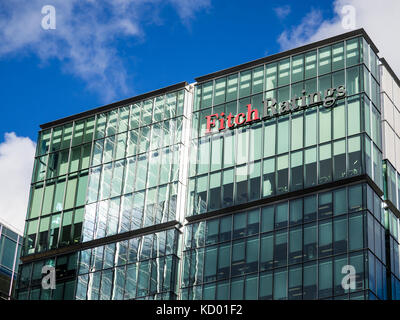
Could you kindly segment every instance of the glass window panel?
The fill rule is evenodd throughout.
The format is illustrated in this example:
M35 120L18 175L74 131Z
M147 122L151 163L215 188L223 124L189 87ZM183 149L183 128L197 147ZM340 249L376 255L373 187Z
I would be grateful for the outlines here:
M220 78L215 81L214 100L214 105L217 105L221 103L225 102L225 98L226 82L226 78Z
M260 66L252 70L252 91L253 95L255 93L261 92L263 91L264 75L264 66Z
M289 259L288 263L291 264L300 263L302 262L303 252L303 234L301 226L290 230L289 239Z
M141 112L142 106L141 108L141 103L136 103L131 106L130 123L130 129L134 129L139 127L140 123Z
M292 67L291 82L294 82L303 80L304 74L304 70L303 63L304 55L297 55L299 56L294 56L292 59Z
M306 53L305 58L305 77L306 79L314 77L317 75L317 71L316 64L317 60L316 51L311 51L313 52Z
M74 128L74 132L72 142L72 146L74 146L82 143L84 130L85 122L85 120L81 120L76 122L75 123Z
M361 99L358 98L354 99L348 99L347 109L348 113L348 135L352 135L360 132L361 128L361 117L360 104L360 100Z
M328 221L321 222L319 225L319 257L325 257L332 254L332 226L332 222L328 220Z
M234 75L228 76L227 83L227 92L226 101L231 101L237 99L238 74L235 74Z
M278 127L277 131L278 141L278 151L277 149L278 154L283 153L288 151L289 147L289 119L290 118L286 117L278 120ZM271 139L271 137L268 138Z
M267 91L273 89L277 87L277 64L275 63L271 63L266 66L266 89Z
M348 67L359 63L359 59L360 55L359 50L359 39L357 38L349 40L346 41L346 66Z
M262 208L261 221L261 232L268 232L273 230L274 228L274 206L268 206Z
M152 119L153 104L153 100L151 99L147 100L146 99L143 103L142 114L142 118L141 125L147 125L151 123Z
M330 46L323 48L319 49L319 73L320 75L326 73L331 72L331 46Z
M213 82L211 81L202 85L202 94L201 107L202 109L210 107L212 103L212 102Z
M332 157L331 144L329 143L330 144L321 145L319 148L319 184L329 182L332 180Z
M313 262L304 265L303 276L303 299L309 300L313 300L317 298L317 266L315 262Z
M272 195L275 193L275 160L273 157L272 159L264 160L263 163L263 195L264 197Z
M323 106L319 108L319 142L321 143L326 142L331 140L331 109L328 109Z
M222 188L224 189L222 191L223 203L224 208L233 204L233 186L234 172L233 168L228 170L224 170L222 180L223 178L223 184Z
M356 250L361 249L364 247L363 242L363 216L362 214L359 214L355 215L350 215L349 218L349 250Z
M333 284L333 275L332 260L323 260L319 262L319 268L318 273L319 277L318 290L318 296L319 298L323 298L332 296Z
M290 73L289 75L290 69L290 60L288 59L284 59L279 62L278 77L278 85L281 86L289 84L290 78Z
M297 266L294 266L289 269L289 274L288 295L288 299L291 300L301 300L302 298L302 268Z
M283 266L287 264L287 256L288 236L288 231L286 230L275 232L274 256L274 267L276 267Z
M273 299L276 300L286 300L287 298L287 273L286 269L280 269L274 272L274 290Z
M336 70L343 69L344 67L344 42L341 42L332 46L332 67L333 71Z
M271 300L272 298L272 291L273 279L272 272L268 272L260 275L260 285L259 298L262 300Z
M341 141L334 142L333 146L333 150L334 172L334 180L341 179L345 177L346 177L346 147L345 140L341 140Z
M272 120L265 123L264 128L264 157L267 157L275 155L276 150L275 152L276 136L276 120Z
M346 88L347 94L348 96L359 93L360 91L360 80L359 69L361 69L357 66L346 70Z
M306 187L312 186L317 184L317 153L316 148L313 148L305 150L305 156L304 154L305 160L305 179L304 183Z
M303 185L303 153L302 151L298 151L291 154L291 170L290 174L291 190L297 190L302 189Z
M361 144L361 140L359 136L348 139L348 175L351 176L358 175L362 173L362 161Z
M287 192L288 190L288 177L289 179L288 166L289 159L288 155L284 155L277 158L277 192L280 193Z
M274 254L273 249L274 251L274 238L273 234L266 234L268 235L263 235L262 234L261 239L260 264L261 271L262 270L267 270L272 268L274 263Z
M333 109L333 138L336 139L341 138L345 136L346 129L345 108L345 103L346 102L342 101L337 103L337 104Z
M347 250L347 218L346 216L342 216L334 219L333 227L334 229L334 254L338 254L345 253Z
M240 72L240 76L239 93L239 98L250 95L251 91L251 70L247 70L247 71Z
M302 223L303 217L303 201L300 197L300 199L292 200L290 202L290 225L295 225L301 223Z
M310 146L316 144L317 132L317 114L315 109L313 110L307 110L305 116L305 146Z
M291 128L291 150L294 150L299 149L303 147L303 114L301 113L292 116L291 123L292 127Z
M315 259L317 258L317 228L315 224L316 223L312 223L304 226L304 245L303 249L304 255L304 261Z

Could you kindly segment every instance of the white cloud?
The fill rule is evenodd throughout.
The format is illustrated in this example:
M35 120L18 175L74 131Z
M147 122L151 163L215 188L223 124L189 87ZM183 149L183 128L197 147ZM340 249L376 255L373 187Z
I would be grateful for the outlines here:
M278 39L281 49L284 50L308 43L320 40L332 36L349 31L343 28L342 23L342 10L343 6L350 5L354 7L356 15L355 28L364 28L380 51L380 57L385 57L396 73L400 76L400 61L397 56L400 49L400 42L397 41L396 34L400 28L400 20L398 17L400 10L400 1L396 0L387 0L380 2L373 0L335 0L333 4L334 12L334 17L329 20L323 20L321 12L314 9L303 19L299 25L289 30L285 30Z
M291 7L289 5L285 5L280 7L274 8L275 13L279 19L283 20L284 19L289 15L291 11Z
M61 60L64 71L82 79L87 83L88 88L100 93L104 101L108 102L118 94L127 92L127 72L123 66L122 55L117 49L118 41L142 41L145 36L144 27L148 24L161 22L158 16L160 8L170 4L175 10L182 22L186 25L193 19L195 13L209 6L210 0L104 0L100 6L96 0L31 0L27 1L0 1L0 56L33 53L40 57L43 62L53 59ZM42 19L46 16L40 12L43 6L49 4L54 5L56 12L56 30L43 30L42 25Z
M5 133L5 140L0 146L0 220L8 224L21 233L23 233L27 209L30 184L33 167L33 161L36 147L33 141L26 137L19 137L13 132L9 133Z

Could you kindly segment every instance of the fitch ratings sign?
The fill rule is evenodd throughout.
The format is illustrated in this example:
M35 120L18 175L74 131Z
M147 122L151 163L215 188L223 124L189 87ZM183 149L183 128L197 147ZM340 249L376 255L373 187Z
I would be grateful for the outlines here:
M232 129L241 126L250 124L259 121L264 120L284 114L293 112L314 106L322 103L324 107L328 108L333 106L337 100L346 97L346 91L345 86L341 85L336 88L330 88L325 90L323 98L320 92L318 92L307 94L305 90L302 90L302 97L297 97L296 95L289 100L278 103L276 99L272 98L269 98L263 101L263 114L260 116L258 109L253 108L251 104L247 104L247 113L241 112L236 115L230 113L226 117L224 112L212 114L205 117L207 121L206 128L206 133L211 133L212 128L218 126L218 130Z

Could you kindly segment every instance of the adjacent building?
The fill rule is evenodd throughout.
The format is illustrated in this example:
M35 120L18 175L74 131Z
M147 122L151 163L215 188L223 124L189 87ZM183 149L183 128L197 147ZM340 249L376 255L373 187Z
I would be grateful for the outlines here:
M3 223L0 223L0 299L9 300L14 298L16 280L18 275L19 259L21 251L22 243L22 236L17 232L11 226L7 226Z
M400 299L399 244L398 224L400 215L400 81L362 28L337 36L197 78L194 84L181 83L42 125L39 134L26 223L17 294L18 299L76 299L80 300L143 299ZM44 289L41 285L43 266L54 266L56 273L56 289ZM348 286L342 285L347 270L355 272L355 281Z

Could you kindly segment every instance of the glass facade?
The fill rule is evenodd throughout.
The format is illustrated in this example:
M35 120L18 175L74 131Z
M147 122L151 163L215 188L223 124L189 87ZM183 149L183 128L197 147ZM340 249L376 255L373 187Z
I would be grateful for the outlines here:
M14 299L15 289L15 285L18 275L19 262L19 258L21 253L22 241L22 236L17 233L13 231L8 227L0 223L0 299Z
M386 145L382 122L385 105L381 103L381 73L375 47L361 35L350 35L334 41L323 41L308 47L307 51L293 50L277 59L265 59L200 78L197 83L152 94L82 117L47 126L40 131L31 188L21 269L18 285L18 299L68 299L87 300L154 299L278 299L400 299L399 217L400 175L384 155ZM41 268L45 265L55 266L57 285L53 290L41 288ZM342 285L344 266L355 269L355 284L347 289ZM328 107L323 102L332 88L345 88L345 94ZM264 107L273 98L284 111L264 119ZM232 119L248 118L249 103L258 121L230 126ZM207 133L207 118L213 115L215 123Z
M369 56L376 56L362 38L356 38L254 68L196 86L195 100L192 126L191 161L187 215L195 215L250 201L304 189L354 176L366 174L382 189L382 148L379 93L379 76L377 72L376 58L370 61ZM218 131L215 127L212 134L206 134L206 115L246 113L249 102L262 115L264 98L275 98L279 101L285 101L294 96L301 96L303 89L310 93L326 90L341 85L345 86L347 93L346 98L337 102L332 108L314 106L233 130ZM374 89L371 95L371 82Z
M384 217L379 196L366 184L357 184L275 203L191 224L186 230L182 292L182 299L278 299L358 299L373 296L382 299L386 298L386 265ZM353 265L356 271L356 285L354 289L344 290L341 283L343 277L341 269L346 265ZM397 230L393 230L392 240L398 239Z

